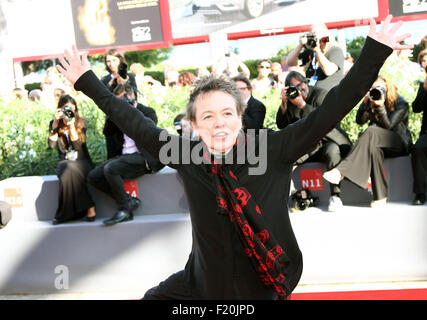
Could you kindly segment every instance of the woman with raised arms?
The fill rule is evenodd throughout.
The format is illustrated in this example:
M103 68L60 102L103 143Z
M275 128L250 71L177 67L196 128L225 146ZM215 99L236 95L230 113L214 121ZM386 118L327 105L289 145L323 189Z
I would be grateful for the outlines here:
M390 25L392 17L388 16L378 32L375 21L371 18L369 33L359 58L345 78L327 94L322 105L305 118L280 131L264 131L255 136L242 133L242 116L244 104L235 85L224 78L210 76L200 79L192 90L187 107L187 117L202 141L186 141L184 137L175 136L158 127L125 101L116 97L102 84L91 70L86 53L79 53L75 47L59 58L62 66L57 69L79 90L91 98L110 119L142 148L161 161L162 149L167 144L177 144L181 153L178 161L171 161L169 156L164 164L176 169L183 181L188 201L191 219L193 240L191 253L184 269L174 274L146 293L143 299L287 299L299 281L302 271L302 254L298 246L290 221L287 206L292 167L295 160L306 153L362 99L370 88L385 60L396 49L405 49L411 46L399 44L410 34L399 35L395 34L403 22ZM250 157L257 149L259 158L266 161L266 167L260 172ZM193 154L201 154L203 161L195 161Z

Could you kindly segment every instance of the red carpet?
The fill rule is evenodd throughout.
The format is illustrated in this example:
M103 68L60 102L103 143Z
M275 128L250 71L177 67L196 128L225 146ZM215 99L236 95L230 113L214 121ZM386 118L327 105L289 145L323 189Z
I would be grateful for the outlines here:
M327 292L305 293L295 293L291 295L291 300L427 300L427 289L399 289L395 290L377 290L355 291Z

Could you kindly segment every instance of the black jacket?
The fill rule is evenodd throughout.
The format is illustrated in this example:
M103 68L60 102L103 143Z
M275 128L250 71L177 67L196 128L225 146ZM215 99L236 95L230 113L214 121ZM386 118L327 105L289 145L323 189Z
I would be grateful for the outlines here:
M251 95L248 101L247 106L242 116L242 120L244 129L259 129L263 128L263 125L266 113L266 108L264 104L260 101L255 98Z
M321 105L325 97L328 92L324 89L316 87L309 87L309 93L306 100L306 105L303 109L299 108L288 101L287 108L285 113L279 108L276 115L276 123L279 129L282 129L295 122L308 116L313 110ZM347 134L341 128L339 123L327 133L323 139L316 144L310 146L311 151L305 156L305 159L314 154L321 147L323 143L330 141L334 142L341 147L348 145L342 149L344 153L349 151L352 144ZM301 159L298 163L302 163L305 160Z
M412 144L412 138L408 127L409 107L408 102L401 96L399 95L394 104L394 111L391 112L387 110L385 106L377 107L373 112L369 102L366 104L362 103L359 107L356 117L356 122L359 124L363 124L369 121L369 125L375 125L392 131L398 134L401 138L408 152Z
M309 92L306 101L306 105L304 109L301 109L294 105L289 100L287 103L287 108L285 113L279 108L276 115L276 123L278 128L282 129L288 126L288 125L305 117L315 108L321 105L327 93L327 91L323 89L315 87L309 87Z
M131 73L127 73L127 74L129 78L128 82L132 87L134 89L135 99L137 99L138 95L137 96L138 90L138 89L134 75ZM109 82L110 82L112 78L111 74L110 74L103 76L101 80L112 93L113 91L116 86L116 84L114 84L111 86L109 86Z
M420 80L419 84L419 88L415 99L412 103L412 108L414 113L418 113L423 112L422 123L420 132L420 136L423 134L427 134L427 92L424 88L424 84Z
M263 175L250 175L249 171L254 165L247 163L241 164L235 175L241 185L247 189L262 210L266 226L291 260L286 267L286 278L292 291L296 286L302 273L302 255L293 231L288 212L289 183L294 162L307 152L307 145L318 141L346 115L363 97L377 78L379 71L386 59L394 50L368 37L359 58L347 75L338 86L330 90L321 106L312 111L307 117L290 125L281 131L269 131L265 144L267 164ZM216 188L203 163L178 161L166 164L175 168L182 179L189 206L192 230L192 248L182 277L170 278L161 285L164 290L168 290L168 297L186 297L196 299L276 299L276 294L259 280L253 266L243 251L238 235L228 216L217 214ZM88 96L130 137L135 140L138 147L142 147L154 157L159 158L167 144L190 145L190 149L182 147L177 150L187 156L189 151L199 146L197 141L189 141L184 137L169 134L166 130L156 127L154 123L122 100L110 94L92 71L88 71L79 78L75 84L75 90L81 90Z

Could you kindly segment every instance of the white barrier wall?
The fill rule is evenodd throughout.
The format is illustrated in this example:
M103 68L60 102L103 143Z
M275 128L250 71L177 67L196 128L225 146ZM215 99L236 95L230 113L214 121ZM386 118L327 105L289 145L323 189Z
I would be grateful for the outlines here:
M13 219L0 233L0 294L15 294L60 292L77 292L140 291L141 295L171 274L184 268L191 249L191 224L180 180L174 170L166 168L160 173L138 179L138 185L145 196L146 207L139 210L133 221L121 223L111 227L104 227L100 217L94 223L76 222L54 226L49 222L56 207L52 204L57 194L54 177L28 177L8 179L0 182L0 196L8 195L14 198L19 208L13 208ZM373 210L369 206L369 193L358 188L368 202L357 205L346 205L342 211L333 213L327 212L325 202L318 208L290 214L291 220L304 260L304 267L300 284L390 281L427 280L427 206L411 206L411 177L408 158L399 158L385 164L389 179L399 179L403 200L390 201L385 207ZM105 195L96 194L96 201L106 201L102 205L97 202L97 208L103 208L112 214L115 210L105 205L108 201ZM148 186L157 193L170 194L169 203L143 190ZM305 164L298 170L312 170L317 164ZM151 206L155 202L163 213L156 214ZM327 199L329 190L317 193L322 199ZM299 171L294 171L294 184L298 184ZM343 187L349 199L354 190ZM394 186L393 197L400 198ZM53 210L47 214L44 209Z

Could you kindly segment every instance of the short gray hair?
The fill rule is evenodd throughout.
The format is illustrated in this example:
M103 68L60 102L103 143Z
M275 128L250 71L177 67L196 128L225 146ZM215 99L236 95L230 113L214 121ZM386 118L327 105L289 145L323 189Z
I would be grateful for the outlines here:
M186 114L186 118L191 121L195 121L195 116L196 112L195 107L195 102L198 97L205 94L216 91L223 92L230 95L234 100L236 104L236 110L238 115L241 116L246 106L243 100L242 96L240 92L237 88L234 82L223 76L219 76L211 74L200 78L195 82L191 91L189 100L187 104Z

